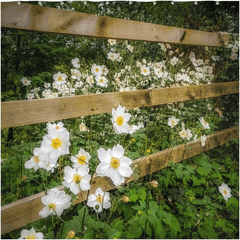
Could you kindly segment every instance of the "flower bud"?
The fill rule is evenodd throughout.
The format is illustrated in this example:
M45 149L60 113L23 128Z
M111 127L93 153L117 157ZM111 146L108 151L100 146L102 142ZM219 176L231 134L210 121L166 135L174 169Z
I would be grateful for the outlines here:
M155 188L158 186L158 182L156 180L152 180L154 181L149 182L150 185Z
M142 211L139 210L137 213L139 217L140 216L142 215Z
M129 197L125 196L123 196L121 200L125 203L129 202Z
M22 178L22 180L26 180L28 178L24 175Z
M100 205L98 203L96 206L95 204L95 208L97 211L100 207Z
M67 238L71 238L75 237L75 232L71 230L71 231L68 232Z

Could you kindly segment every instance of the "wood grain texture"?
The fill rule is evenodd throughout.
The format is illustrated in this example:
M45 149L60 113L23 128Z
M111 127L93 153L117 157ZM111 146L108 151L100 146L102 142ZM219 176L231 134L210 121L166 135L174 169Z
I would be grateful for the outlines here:
M128 110L131 109L158 105L191 100L196 99L215 97L239 92L239 82L230 82L226 83L218 83L169 88L141 90L128 92L118 92L89 95L82 95L78 96L61 98L28 100L4 102L1 103L1 127L2 129L6 128L59 120L73 118L102 113L109 113L120 104Z
M104 17L95 15L68 11L35 5L23 3L19 5L15 2L7 2L5 3L1 3L2 14L1 15L1 26L5 28L43 32L47 33L64 34L76 36L83 36L101 38L108 38L126 40L135 40L155 42L163 42L177 44L211 46L221 47L221 42L218 33L213 33L186 29L166 26L129 20L120 19L108 17ZM220 37L225 41L229 41L229 36L221 34Z
M195 142L190 142L186 145L191 148L188 151L184 145L180 145L148 156L137 160L133 161L133 166L137 168L140 172L139 178L151 173L167 167L168 161L179 162L188 158L209 150L221 145L227 142L233 138L239 137L239 129L233 127L208 136L205 147L201 147L201 141L199 140ZM5 234L13 230L21 227L29 223L40 219L39 212L44 206L41 202L41 197L46 194L43 192L38 194L22 199L7 205L3 206L1 212L1 227L2 231L1 234ZM108 191L115 188L115 186L109 178L105 177L100 177L94 174L91 185L90 194L93 194L97 188L101 187L103 190ZM82 191L84 192L78 194L78 199L73 203L77 204L87 199L87 191ZM125 183L131 181L136 180L132 177L125 179ZM63 190L63 186L59 186L59 190Z

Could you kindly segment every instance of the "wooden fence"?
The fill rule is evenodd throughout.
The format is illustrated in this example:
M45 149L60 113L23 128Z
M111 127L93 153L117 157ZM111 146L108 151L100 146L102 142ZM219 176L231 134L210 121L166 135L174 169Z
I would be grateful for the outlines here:
M63 34L77 36L147 41L154 42L164 42L177 44L221 47L221 41L229 41L228 35L223 35L219 34L165 26L128 20L105 17L75 12L66 11L35 5L21 3L19 6L17 3L1 3L2 13L1 24L2 28L34 31L48 33ZM216 97L228 94L239 93L239 82L229 82L227 83L217 83L201 85L159 89L134 91L130 92L118 92L92 95L50 99L43 99L28 101L14 101L1 103L1 128L13 127L78 117L102 113L108 113L120 104L128 109L139 107L145 107L204 98ZM205 147L201 147L201 141L190 142L186 145L191 149L187 151L185 145L180 145L140 159L135 160L133 164L140 172L141 177L166 167L169 161L179 162L193 156L226 143L232 138L239 137L238 129L233 127L208 136ZM29 223L40 219L39 212L43 207L41 200L44 192L22 199L2 207L1 212L1 235L21 227ZM105 187L107 191L116 187L109 180L109 178L104 178L94 175L91 186L90 193L94 193L98 187ZM86 200L87 192L85 191L78 195L78 199L75 204ZM131 176L126 182L134 180ZM58 187L63 190L63 185Z

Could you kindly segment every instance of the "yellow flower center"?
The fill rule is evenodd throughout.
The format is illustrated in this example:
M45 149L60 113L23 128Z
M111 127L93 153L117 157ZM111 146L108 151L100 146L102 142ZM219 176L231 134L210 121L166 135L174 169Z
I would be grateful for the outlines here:
M99 194L96 198L96 201L100 203L100 205L103 201L103 197Z
M207 125L208 124L205 120L204 123L204 125Z
M76 173L73 177L73 179L76 183L80 183L80 182L82 178L83 177L77 174Z
M222 191L224 195L227 195L228 191L226 189L222 189L224 190Z
M34 160L37 164L39 161L39 157L38 156L34 156Z
M103 83L103 79L102 78L98 81L102 83Z
M95 71L98 72L99 70L100 69L96 68Z
M148 72L146 71L148 70L144 69L144 73Z
M125 119L121 116L120 115L117 119L117 121L116 121L119 126L121 126L123 124L124 120Z
M59 75L58 80L58 81L62 81L63 80L61 75L60 77Z
M52 140L51 146L55 149L56 149L61 146L62 143L60 139L58 138L56 138Z
M36 239L36 237L32 235L28 236L26 236L25 239Z
M57 130L61 129L57 126L54 128Z
M174 119L173 121L172 119L171 124L174 125L175 123Z
M84 156L80 156L78 159L78 163L84 165L82 164L86 164L86 158Z
M111 168L112 167L115 169L119 167L120 163L120 159L116 158L117 157L112 157L110 161Z
M55 210L56 208L56 204L52 203L51 202L48 206L50 210L51 209Z
M28 82L28 80L25 80L24 83L27 84Z

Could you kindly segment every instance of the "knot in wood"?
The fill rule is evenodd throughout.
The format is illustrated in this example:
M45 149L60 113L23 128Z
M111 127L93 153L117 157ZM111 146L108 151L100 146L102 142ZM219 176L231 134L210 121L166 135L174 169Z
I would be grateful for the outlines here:
M196 94L195 93L191 93L191 95L190 95L192 99L195 99L196 98Z

